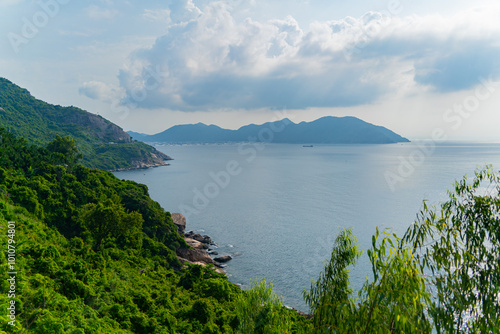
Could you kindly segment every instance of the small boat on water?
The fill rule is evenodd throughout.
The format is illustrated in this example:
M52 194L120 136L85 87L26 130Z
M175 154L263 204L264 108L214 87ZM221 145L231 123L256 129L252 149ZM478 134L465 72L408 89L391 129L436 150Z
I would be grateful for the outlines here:
M303 145L303 147L313 147L313 145Z

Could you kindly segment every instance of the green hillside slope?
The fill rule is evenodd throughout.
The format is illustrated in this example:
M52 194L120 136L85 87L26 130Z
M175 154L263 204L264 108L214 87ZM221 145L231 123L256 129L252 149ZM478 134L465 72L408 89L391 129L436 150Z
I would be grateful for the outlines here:
M172 222L171 215L149 197L147 187L131 181L119 180L110 173L77 165L69 166L53 164L53 154L44 148L27 144L0 128L0 246L2 253L0 260L1 279L0 284L0 333L38 333L42 334L83 333L241 333L255 332L251 328L275 328L279 323L292 333L307 333L311 323L294 312L283 307L269 289L247 293L229 282L225 276L216 272L213 267L203 267L196 265L181 266L176 255L176 250L188 247Z
M71 135L75 140L79 149L83 155L82 163L86 166L109 170L136 168L163 165L169 157L146 144L132 141L129 135L116 125L98 115L92 114L76 107L65 107L49 104L35 98L25 89L21 88L4 78L0 78L0 125L19 138L24 138L30 143L44 146L57 135L64 136Z

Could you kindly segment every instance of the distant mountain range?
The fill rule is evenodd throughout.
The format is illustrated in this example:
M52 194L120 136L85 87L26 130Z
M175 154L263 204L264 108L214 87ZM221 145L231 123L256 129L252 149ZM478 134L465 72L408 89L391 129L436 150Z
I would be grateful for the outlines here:
M150 135L129 131L128 134L137 140L147 142L182 143L218 143L229 142L266 141L276 143L319 144L381 144L403 142L409 142L409 140L384 127L371 124L354 117L334 117L328 116L309 122L294 123L287 119L275 122L258 125L253 124L244 126L236 130L224 129L215 125L206 125L202 123L182 125L177 125L155 135Z
M82 162L85 166L109 170L128 169L165 165L169 157L155 148L140 142L133 142L128 134L118 126L100 116L96 115L75 107L64 107L57 105L53 105L37 99L31 95L29 91L18 86L4 78L0 78L0 128L4 128L17 137L25 139L28 143L44 146L54 139L56 135L65 136L69 135L74 138L78 148L83 155Z

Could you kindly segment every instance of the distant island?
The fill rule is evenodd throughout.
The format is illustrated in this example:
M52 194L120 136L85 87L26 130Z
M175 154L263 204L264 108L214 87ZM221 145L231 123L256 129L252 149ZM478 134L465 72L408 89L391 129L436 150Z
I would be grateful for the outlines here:
M384 127L371 124L355 117L338 117L326 116L311 122L294 123L288 119L260 125L250 124L235 130L224 129L215 125L207 125L202 123L181 125L174 126L158 134L150 135L129 131L128 134L137 140L145 142L180 143L214 143L260 141L266 141L276 143L315 144L384 144L404 142L409 142L409 140Z

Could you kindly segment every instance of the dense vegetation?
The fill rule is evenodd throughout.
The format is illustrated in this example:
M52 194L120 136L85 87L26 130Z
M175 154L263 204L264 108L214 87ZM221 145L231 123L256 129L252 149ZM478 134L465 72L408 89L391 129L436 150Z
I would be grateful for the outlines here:
M17 86L4 78L0 78L0 125L18 138L23 138L29 143L44 146L58 135L62 137L69 135L74 139L82 155L82 164L86 166L108 170L134 167L137 162L151 160L151 154L160 154L152 147L140 142L133 142L128 135L121 128L99 116L91 114L81 109L74 107L65 107L54 105L35 99L28 91Z
M498 332L500 309L500 177L489 169L478 171L473 179L458 182L448 201L436 209L424 207L417 220L401 238L386 232L374 235L371 249L367 251L374 274L355 295L349 285L349 267L355 263L361 253L350 230L341 231L334 245L331 258L317 280L303 295L315 316L310 320L285 307L265 282L255 282L252 289L243 292L211 267L191 265L181 266L176 256L176 250L187 246L172 222L170 215L149 197L147 187L131 181L121 181L108 172L87 168L78 164L80 156L73 138L58 136L44 147L29 145L0 129L0 241L3 251L0 266L2 273L0 303L0 331L26 333L399 333ZM10 239L15 241L15 269L7 256ZM7 307L15 307L16 327L10 326ZM8 272L15 270L15 298L11 296L12 288ZM15 235L11 231L10 220L15 223Z
M253 291L245 292L229 282L223 274L216 273L214 269L195 266L181 267L175 252L178 247L187 247L183 238L179 236L169 214L149 197L147 187L131 181L121 181L108 172L87 168L77 164L79 154L72 139L67 137L58 137L45 148L26 145L25 140L17 140L5 130L0 130L0 242L3 254L7 255L8 234L6 229L9 221L15 222L16 270L16 328L10 327L6 309L12 299L5 292L9 290L7 257L2 255L0 269L4 278L0 283L1 329L6 332L49 333L188 333L281 332L279 328L287 328L287 332L307 332L308 322L294 311L286 309L269 287L258 283Z

